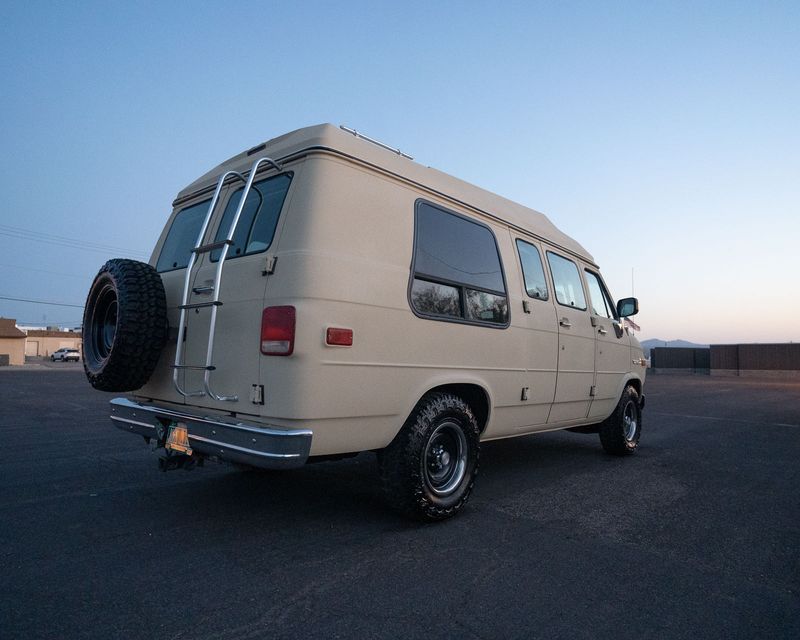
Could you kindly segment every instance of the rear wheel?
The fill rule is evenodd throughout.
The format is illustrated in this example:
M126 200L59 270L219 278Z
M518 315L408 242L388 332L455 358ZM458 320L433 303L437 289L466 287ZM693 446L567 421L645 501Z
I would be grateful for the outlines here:
M602 445L606 452L615 455L631 455L637 450L641 433L642 423L642 418L639 395L632 386L628 386L623 393L612 415L601 424L599 433Z
M479 427L471 408L458 396L445 393L436 393L428 396L420 402L390 445L378 454L384 493L389 504L398 511L411 517L430 521L448 518L460 510L469 498L479 466Z
M104 391L131 391L142 387L152 375L167 337L166 298L160 275L149 264L125 259L114 259L108 261L100 270L91 287L84 312L83 332L84 368L92 387Z

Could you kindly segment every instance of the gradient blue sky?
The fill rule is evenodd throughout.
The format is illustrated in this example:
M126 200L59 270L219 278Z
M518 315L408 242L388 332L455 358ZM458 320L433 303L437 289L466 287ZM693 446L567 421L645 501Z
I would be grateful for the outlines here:
M706 2L385 3L5 2L0 30L0 274L0 295L83 305L91 279L105 259L125 255L146 259L161 230L176 191L225 158L287 130L321 122L346 124L403 149L418 160L541 211L593 252L615 297L630 295L633 267L642 338L687 339L703 343L800 341L800 301L796 263L800 238L800 2ZM0 315L28 323L80 324L80 309L0 301ZM109 248L93 249L29 241L8 227L79 239Z

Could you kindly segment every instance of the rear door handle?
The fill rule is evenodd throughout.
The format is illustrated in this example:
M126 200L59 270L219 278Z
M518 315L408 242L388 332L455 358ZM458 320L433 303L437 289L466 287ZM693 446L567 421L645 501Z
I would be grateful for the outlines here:
M564 317L560 319L559 323L562 327L569 328L572 326L568 318Z
M194 287L192 290L194 294L200 294L211 293L215 290L213 286L203 286L201 287Z

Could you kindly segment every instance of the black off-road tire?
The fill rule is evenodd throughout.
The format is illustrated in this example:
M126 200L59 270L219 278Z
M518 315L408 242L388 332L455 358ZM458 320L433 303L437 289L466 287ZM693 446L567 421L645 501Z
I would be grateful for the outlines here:
M448 393L433 393L422 399L411 414L396 437L378 456L384 496L391 507L407 516L424 521L442 520L452 516L462 508L470 496L479 467L480 453L479 428L475 415L468 404L459 397ZM448 469L454 458L456 462Z
M139 389L146 383L154 371L168 334L165 291L159 274L149 264L127 259L111 259L101 268L94 281L88 295L83 322L83 363L86 376L94 388L103 391L124 392Z
M614 411L600 426L599 435L604 450L609 454L621 456L634 454L638 447L642 426L642 415L639 394L632 386L626 386Z

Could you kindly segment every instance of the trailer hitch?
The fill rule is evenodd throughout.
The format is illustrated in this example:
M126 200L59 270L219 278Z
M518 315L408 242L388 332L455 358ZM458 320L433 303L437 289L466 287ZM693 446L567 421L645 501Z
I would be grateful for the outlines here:
M159 470L163 472L181 469L188 471L193 469L197 466L203 466L203 459L196 456L192 456L183 454L177 454L168 452L158 457L158 462Z

